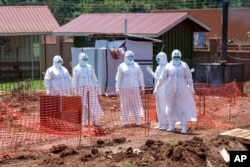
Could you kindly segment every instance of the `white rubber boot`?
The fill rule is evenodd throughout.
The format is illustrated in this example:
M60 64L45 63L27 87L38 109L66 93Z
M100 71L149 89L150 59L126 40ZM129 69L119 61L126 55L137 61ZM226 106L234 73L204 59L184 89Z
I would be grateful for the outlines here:
M160 124L159 130L165 131L166 129L167 131L167 124L162 124L161 126Z
M135 118L135 123L138 127L139 126L141 125L139 117L138 119L136 115L134 118Z
M186 122L182 122L181 125L182 128L181 131L182 134L186 134L187 132L187 123Z
M158 122L153 128L155 129L159 129L160 126Z
M175 124L176 123L172 122L170 123L169 124L169 128L167 130L168 132L172 132L175 131Z

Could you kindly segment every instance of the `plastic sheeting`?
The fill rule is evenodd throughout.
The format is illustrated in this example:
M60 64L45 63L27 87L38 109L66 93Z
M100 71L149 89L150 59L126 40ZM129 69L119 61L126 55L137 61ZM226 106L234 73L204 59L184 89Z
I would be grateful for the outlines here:
M92 65L95 70L96 75L98 80L98 86L103 87L102 91L99 93L103 94L106 93L110 94L115 93L115 78L117 70L118 65L124 61L124 57L121 55L115 58L111 54L111 49L117 48L124 46L128 50L132 50L135 54L135 61L138 62L142 69L146 86L153 87L153 78L146 70L146 66L148 65L152 67L153 59L153 46L152 42L125 40L107 41L109 40L97 40L95 44L95 48L90 47L86 48L85 47L81 48L71 47L72 59L72 70L79 63L78 58L80 51L86 53L89 57L88 63Z

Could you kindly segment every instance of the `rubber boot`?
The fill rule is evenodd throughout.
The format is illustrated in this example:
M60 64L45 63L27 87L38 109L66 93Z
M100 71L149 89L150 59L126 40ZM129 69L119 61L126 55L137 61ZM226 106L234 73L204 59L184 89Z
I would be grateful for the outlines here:
M181 131L182 134L186 134L187 132L187 123L186 122L182 122L181 125L182 128Z
M166 130L167 130L167 124L161 124L159 128L159 130L163 130L161 131Z
M158 123L152 128L156 129L160 129L159 128L161 125Z
M137 116L134 116L136 126L140 126L141 125L140 120Z
M170 123L169 124L169 128L167 130L168 132L172 132L175 131L175 124L176 123L172 122Z
M97 118L93 118L93 125L97 127L101 126L101 124L98 120Z
M127 126L128 124L127 119L125 118L121 118L121 123L122 121L123 126Z

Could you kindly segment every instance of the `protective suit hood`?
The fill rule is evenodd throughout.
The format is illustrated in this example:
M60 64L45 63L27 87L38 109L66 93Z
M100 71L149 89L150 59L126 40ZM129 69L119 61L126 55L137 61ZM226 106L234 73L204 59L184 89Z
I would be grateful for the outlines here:
M182 56L180 51L178 49L174 49L176 50L173 50L171 55L172 59L173 65L179 65L181 61L181 56Z
M62 57L58 55L56 55L55 57L54 55L53 62L53 66L57 68L60 68L64 62L63 61Z
M156 59L157 64L162 66L166 64L167 64L167 57L166 53L162 52L161 52L157 54Z
M88 55L82 52L79 54L79 60L80 66L87 66L88 59Z
M134 53L131 51L129 50L125 52L124 59L125 64L133 64L134 60Z

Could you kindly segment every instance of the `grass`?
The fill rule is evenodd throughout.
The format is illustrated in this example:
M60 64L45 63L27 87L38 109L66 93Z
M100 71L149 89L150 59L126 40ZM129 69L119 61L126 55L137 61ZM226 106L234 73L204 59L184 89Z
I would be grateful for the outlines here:
M8 81L4 81L0 82L0 91L8 92L17 91L32 91L41 90L45 90L44 81L42 80L33 80L27 79L29 80L21 80L23 81L18 80Z
M250 94L250 89L244 89L244 94Z

